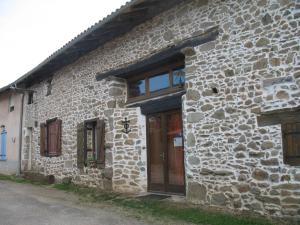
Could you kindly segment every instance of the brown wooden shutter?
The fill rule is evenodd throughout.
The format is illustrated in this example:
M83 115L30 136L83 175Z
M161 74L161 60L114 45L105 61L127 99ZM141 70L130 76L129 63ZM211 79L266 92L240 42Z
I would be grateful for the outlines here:
M56 156L56 148L57 142L56 144L57 139L57 135L54 121L50 122L47 122L47 133L48 151L48 155L49 157L53 157Z
M97 167L100 168L104 168L105 164L105 124L104 120L99 120L98 118L96 126L96 147L97 155Z
M58 119L55 121L56 127L57 136L56 139L57 137L56 150L56 156L58 156L62 155L62 120Z
M45 123L41 123L40 126L40 155L42 156L46 156L47 150L47 127Z
M284 123L286 124L282 124L283 144L284 161L286 164L293 165L300 165L300 123Z
M62 121L58 119L55 120L47 123L48 131L48 156L53 157L62 155L61 154L61 129Z
M79 169L83 169L84 167L84 129L84 123L79 123L77 127L77 166Z

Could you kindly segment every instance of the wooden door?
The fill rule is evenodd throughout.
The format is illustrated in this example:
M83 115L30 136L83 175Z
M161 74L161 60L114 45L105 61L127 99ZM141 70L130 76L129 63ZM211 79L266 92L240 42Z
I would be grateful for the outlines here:
M177 110L175 111L171 111L149 115L147 118L148 136L148 181L149 191L176 193L184 193L185 189L184 170L184 154L182 128L182 120L181 111Z

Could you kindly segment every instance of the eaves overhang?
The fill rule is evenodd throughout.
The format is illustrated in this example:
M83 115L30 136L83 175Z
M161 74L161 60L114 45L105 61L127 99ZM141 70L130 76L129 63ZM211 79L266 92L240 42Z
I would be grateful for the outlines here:
M53 75L53 73L61 68L74 62L84 55L92 51L110 41L128 32L136 26L175 6L187 0L132 0L108 16L80 34L54 53L33 69L14 82L14 84L19 85L21 84L29 87L32 83L39 82Z

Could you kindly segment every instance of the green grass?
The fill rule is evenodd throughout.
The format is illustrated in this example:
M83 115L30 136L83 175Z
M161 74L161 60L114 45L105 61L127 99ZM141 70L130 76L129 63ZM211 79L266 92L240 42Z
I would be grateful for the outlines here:
M20 183L30 183L29 181L22 178L20 178L15 176L5 175L0 174L0 180L6 180L15 182Z
M67 185L61 184L55 184L53 188L66 191L75 193L83 197L89 201L103 203L107 203L127 209L132 210L140 215L145 214L161 219L161 218L177 220L188 222L196 224L215 225L274 225L271 222L261 218L246 217L232 215L219 212L215 212L204 210L194 206L182 204L178 204L167 202L151 200L141 200L134 198L115 193L102 191L92 188L85 188L76 186L71 184Z
M4 180L11 181L18 183L24 183L36 185L46 185L46 183L35 181L28 180L23 178L11 175L6 175L0 174L0 180Z
M161 219L182 221L196 224L207 225L274 225L271 222L264 219L244 216L237 216L214 211L201 209L198 207L191 205L174 203L152 200L142 200L116 193L103 191L93 188L89 188L79 187L72 184L55 184L51 185L56 189L68 192L74 193L80 196L82 200L90 202L103 203L123 208L128 210L137 216L147 215L161 220ZM20 183L31 183L29 181L11 176L0 175L0 180L8 180Z

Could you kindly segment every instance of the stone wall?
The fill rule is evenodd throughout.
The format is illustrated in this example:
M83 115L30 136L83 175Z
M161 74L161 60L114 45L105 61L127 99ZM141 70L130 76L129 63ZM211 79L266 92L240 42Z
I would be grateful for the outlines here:
M183 115L184 121L187 198L192 202L255 212L266 215L279 216L294 216L299 215L300 168L283 164L283 158L280 126L259 127L256 120L259 113L281 108L291 108L299 105L299 79L300 75L299 56L299 3L295 0L269 0L222 1L193 0L177 6L134 29L125 35L108 43L53 74L51 95L46 96L47 81L35 84L29 88L36 90L34 112L26 114L26 121L31 120L33 115L38 124L52 118L57 117L63 120L62 156L53 158L39 157L39 126L33 128L32 146L34 153L32 165L33 169L45 175L54 174L58 180L71 176L75 183L127 192L147 191L145 127L145 119L141 114L139 108L126 108L126 82L111 77L97 82L94 77L97 73L119 68L138 61L172 44L200 34L213 27L218 26L220 34L216 41L195 47L186 52L186 83L187 93L183 97ZM85 120L95 118L106 119L106 169L86 169L81 173L77 168L77 125ZM122 132L121 122L126 117L131 120L132 132L127 135ZM28 151L24 145L24 152Z
M207 8L201 12L201 17L206 19L202 23L220 26L221 34L217 41L194 48L186 58L186 76L188 89L184 101L184 121L186 137L186 159L187 197L194 202L248 211L254 211L261 214L276 216L300 216L299 180L300 168L283 164L281 125L261 127L256 123L259 113L277 109L292 108L300 105L299 72L299 43L299 4L294 1L263 1L237 1L211 2Z
M146 144L146 137L145 118L137 107L130 109L115 109L112 113L109 110L109 118L112 122L113 135L112 137L111 144L113 148L113 172L114 170L113 179L113 189L122 192L136 192L136 193L147 190L147 181ZM124 118L128 118L131 132L127 134L123 132L124 128L123 124Z

